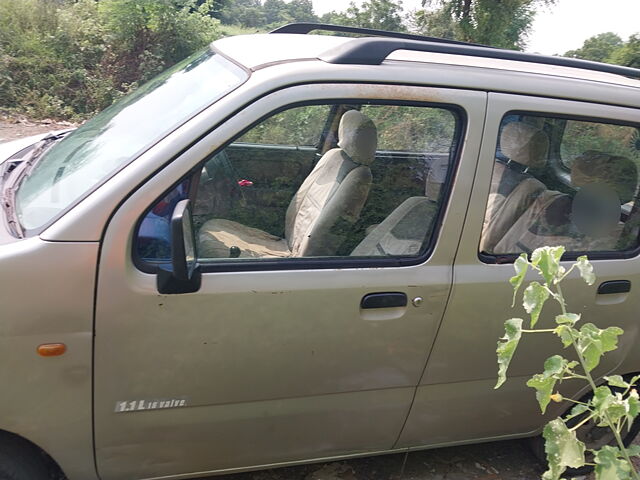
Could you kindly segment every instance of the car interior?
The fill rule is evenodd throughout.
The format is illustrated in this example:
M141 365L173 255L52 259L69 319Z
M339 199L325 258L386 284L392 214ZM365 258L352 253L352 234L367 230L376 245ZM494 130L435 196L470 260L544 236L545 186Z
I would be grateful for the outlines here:
M481 252L493 255L507 255L528 252L545 245L564 245L567 250L576 252L623 251L635 248L638 243L638 215L637 211L638 179L637 165L640 160L637 127L609 124L593 121L576 121L559 118L523 116L506 117L502 125L480 247Z
M180 198L192 198L199 259L205 262L250 259L326 257L373 257L416 256L423 252L437 221L444 191L456 154L459 123L455 114L444 109L368 104L338 104L330 105L309 105L290 109L263 120L205 161L199 178L181 183L150 211L142 223L138 243L140 258L161 261L169 256L168 214ZM639 131L636 126L526 114L509 114L503 119L498 139L493 173L479 248L480 256L488 262L530 251L545 245L564 245L570 252L627 251L637 247L640 228L638 196ZM423 117L425 110L431 115L425 123ZM424 122L431 130L420 129Z

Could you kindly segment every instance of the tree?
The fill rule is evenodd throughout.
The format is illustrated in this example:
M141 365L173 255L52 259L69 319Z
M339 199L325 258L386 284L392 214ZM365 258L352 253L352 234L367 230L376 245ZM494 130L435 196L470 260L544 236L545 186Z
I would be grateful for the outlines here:
M532 25L538 6L554 4L556 0L423 0L424 10L415 12L412 21L419 33L436 36L440 30L459 40L511 49L522 49Z
M380 29L392 31L407 31L403 23L402 12L402 1L380 0L367 0L359 7L353 2L351 2L345 12L337 12L333 11L323 16L321 20L324 22L356 27L367 28Z
M611 32L606 32L591 37L584 42L582 47L578 49L569 51L564 54L565 57L569 57L582 59L601 62L607 62L611 63L611 58L614 52L622 47L624 44L623 40L616 34Z
M611 62L630 67L640 68L640 34L636 34L631 36L627 42L621 47L612 53Z

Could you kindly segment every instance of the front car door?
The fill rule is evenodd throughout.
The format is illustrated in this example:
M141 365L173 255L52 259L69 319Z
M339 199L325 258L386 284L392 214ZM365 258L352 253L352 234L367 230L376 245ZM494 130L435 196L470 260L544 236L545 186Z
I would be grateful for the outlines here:
M432 445L503 438L510 435L533 435L544 423L533 390L525 385L526 380L543 369L543 361L563 348L555 335L524 335L510 367L506 384L498 390L493 389L497 378L496 341L504 332L504 320L514 317L528 318L519 301L511 310L512 289L507 280L514 274L513 262L519 253L547 245L565 245L567 252L565 266L579 255L587 254L594 265L597 282L587 287L576 271L562 283L570 312L582 313L582 323L591 322L602 328L615 324L626 330L617 351L607 354L595 373L601 376L617 368L621 374L639 370L637 347L638 324L637 319L640 297L627 291L611 291L611 281L629 281L633 293L640 283L637 202L639 152L637 140L640 116L635 109L503 94L490 94L485 133L472 198L455 266L453 292L399 446ZM555 302L548 302L537 328L553 328L555 315L560 313ZM568 396L580 396L584 383L564 382L561 392ZM567 409L569 405L551 403L546 417L555 416ZM455 412L457 421L449 422L447 413ZM538 280L533 274L526 281Z
M470 195L485 114L486 93L384 85L323 84L292 87L263 97L224 123L130 195L111 219L103 240L97 291L95 353L95 439L98 471L103 479L147 478L252 467L392 449L401 431L440 322L452 280L452 265ZM295 133L302 127L322 133L327 116L315 115L313 109L336 106L355 111L350 117L369 119L377 128L377 153L351 136L354 125L339 126L337 148L348 156L333 172L338 180L351 167L366 181L342 199L352 206L331 228L331 249L296 254L289 224L290 199L278 199L279 185L292 185L285 163L280 176L269 175L272 185L259 184L260 176L250 179L230 178L229 190L260 188L261 195L240 195L232 206L214 195L199 197L199 189L211 180L207 172L239 155L242 139L273 144L263 126L280 118L295 119L285 127ZM195 294L159 295L154 274L170 252L166 227L168 206L187 196L197 208L193 215L199 240L202 285ZM327 215L321 199L336 192L343 183L322 172L309 191L321 198L300 215ZM242 157L243 165L259 172L261 159ZM384 170L375 164L378 158L387 158Z

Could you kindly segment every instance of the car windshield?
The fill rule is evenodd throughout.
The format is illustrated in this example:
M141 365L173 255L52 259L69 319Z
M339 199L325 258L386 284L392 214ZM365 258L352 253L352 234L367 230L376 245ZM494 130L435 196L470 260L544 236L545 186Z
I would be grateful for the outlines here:
M76 202L162 138L240 84L248 77L245 71L215 52L208 50L194 55L174 66L102 112L57 143L40 158L30 174L23 180L16 195L16 211L23 228L28 231L43 227Z

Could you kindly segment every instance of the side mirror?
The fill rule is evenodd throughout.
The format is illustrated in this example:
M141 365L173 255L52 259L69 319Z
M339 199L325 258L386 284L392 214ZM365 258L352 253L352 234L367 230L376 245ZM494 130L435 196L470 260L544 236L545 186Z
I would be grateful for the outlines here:
M201 273L197 261L196 244L194 231L192 227L190 207L190 201L186 199L178 202L175 207L171 216L170 226L171 238L171 266L161 266L158 271L157 278L157 286L159 293L166 294L190 293L198 291L201 285Z

